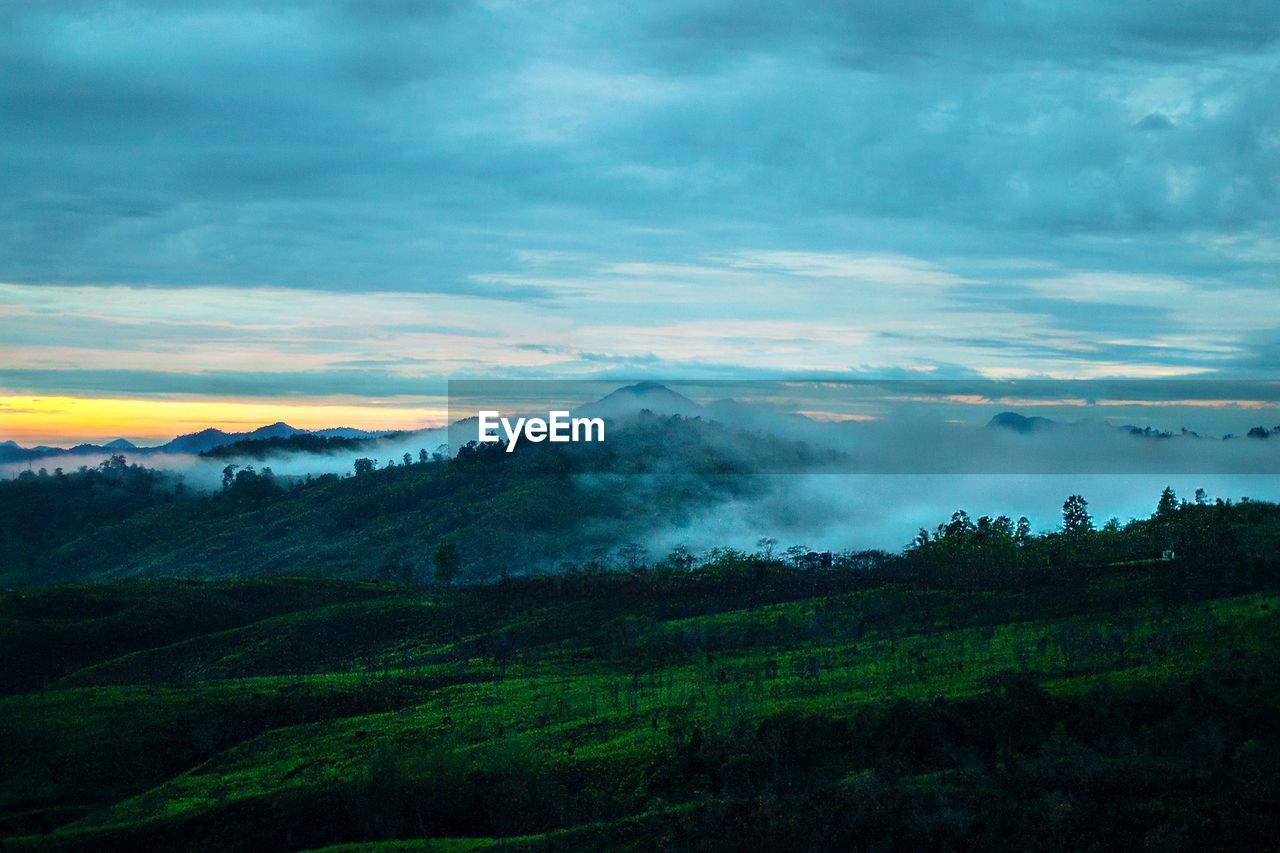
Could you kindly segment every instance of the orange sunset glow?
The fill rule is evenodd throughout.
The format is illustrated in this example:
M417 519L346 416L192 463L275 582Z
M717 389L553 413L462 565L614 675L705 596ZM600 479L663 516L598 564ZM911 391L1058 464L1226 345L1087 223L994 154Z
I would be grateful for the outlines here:
M443 401L416 400L411 404L396 404L287 401L171 400L58 396L0 396L0 420L4 425L4 435L21 443L58 442L68 444L103 441L121 437L140 442L162 442L181 434L213 427L229 432L244 432L279 420L304 430L350 425L371 430L408 430L443 424L447 410Z

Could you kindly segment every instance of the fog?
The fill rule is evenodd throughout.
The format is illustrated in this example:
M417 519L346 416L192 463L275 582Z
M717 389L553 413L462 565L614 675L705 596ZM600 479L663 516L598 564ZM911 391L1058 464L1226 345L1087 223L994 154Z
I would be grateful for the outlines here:
M400 465L406 452L416 461L420 450L435 451L447 440L447 430L440 428L399 434L385 439L372 439L355 448L327 453L280 452L257 456L208 457L190 454L174 454L147 452L106 452L56 455L34 460L0 464L0 477L11 478L29 470L36 471L43 469L52 474L59 468L70 474L82 466L95 467L113 455L122 455L129 463L171 472L189 487L204 491L220 489L225 466L270 468L274 475L287 479L300 479L327 474L345 476L353 474L355 459L363 457L374 458L381 468L389 462Z
M1060 526L1062 502L1071 494L1083 494L1097 524L1150 516L1162 489L1169 485L1185 500L1204 488L1209 498L1280 500L1280 439L1134 435L1126 428L1098 420L1043 425L1028 431L950 423L906 408L891 418L869 422L822 423L792 415L735 406L743 430L713 433L712 447L740 461L748 472L728 483L721 477L706 477L692 490L688 481L699 478L678 452L643 475L581 477L583 488L622 490L632 495L635 518L646 518L646 507L661 505L661 492L677 487L711 495L675 523L661 522L632 534L657 559L681 544L697 551L723 545L751 551L760 537L776 538L783 547L798 543L817 550L868 549L900 550L924 527L931 530L960 508L974 518L985 515L1027 516L1036 531L1050 531ZM767 435L834 452L814 462L764 450Z
M1089 509L1099 526L1112 516L1122 521L1151 515L1163 487L1172 486L1180 497L1190 499L1197 488L1204 488L1211 498L1280 500L1280 484L1273 475L1017 475L1013 474L889 475L816 474L812 475L765 475L762 494L748 499L730 499L695 510L687 523L665 526L647 532L640 540L658 558L680 544L699 552L719 545L754 551L759 537L775 537L782 548L797 543L816 550L877 549L896 551L909 544L921 526L931 530L960 508L974 518L984 515L1027 516L1037 532L1058 528L1062 504L1067 495L1082 494L1089 502Z
M720 545L752 550L761 536L820 550L877 548L896 551L911 541L920 527L933 528L960 508L972 515L1027 515L1035 529L1045 531L1058 527L1062 502L1069 494L1083 494L1097 523L1149 516L1167 484L1188 500L1201 487L1213 498L1280 500L1280 439L1234 439L1138 436L1101 420L1051 424L1027 432L943 421L906 407L876 421L825 423L764 407L719 404L678 422L697 440L687 447L676 441L638 464L639 474L604 472L578 476L577 487L626 496L627 519L583 520L583 546L640 541L655 560L680 544L699 552ZM190 488L218 490L227 465L267 468L286 480L328 474L351 476L357 457L400 465L406 452L417 462L419 450L435 451L449 440L449 430L441 428L394 436L330 454L276 453L264 457L212 458L178 454L124 453L128 461L173 472ZM646 417L649 428L673 428L651 413L615 412L606 437L625 443L628 429ZM32 462L30 468L69 471L99 464L108 454L56 456ZM700 454L731 460L741 473L731 475L699 473ZM663 495L674 489L689 497L674 513ZM0 465L0 475L15 476L29 468L26 462ZM454 432L453 449L469 432ZM583 444L575 452L595 452Z

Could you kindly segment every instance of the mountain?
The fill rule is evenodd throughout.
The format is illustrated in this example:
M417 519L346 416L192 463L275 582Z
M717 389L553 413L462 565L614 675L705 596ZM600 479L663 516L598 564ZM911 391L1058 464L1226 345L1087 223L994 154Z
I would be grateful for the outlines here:
M1175 438L1194 439L1202 438L1201 434L1183 427L1177 433L1149 426L1139 426L1131 424L1115 425L1099 420L1087 420L1064 423L1036 416L1028 417L1015 412L1003 412L993 417L988 423L986 427L1006 429L1025 434L1055 428L1074 431L1087 430L1098 430L1119 431L1138 438L1162 440Z
M160 452L171 453L185 453L196 454L236 440L236 437L216 428L207 428L199 432L180 436L155 449Z
M296 428L284 422L278 422L246 432L230 433L214 428L210 428L197 433L181 436L157 448L157 452L174 453L186 453L197 455L228 445L243 441L253 440L284 439L297 435L307 434L311 431Z
M385 433L381 432L349 427L336 427L312 431L312 434L325 438L364 439L382 437Z
M987 428L1002 428L1021 433L1028 433L1058 426L1057 422L1038 416L1028 417L1012 411L996 414L987 424Z
M0 463L21 461L27 459L29 454L27 450L11 440L0 442Z
M73 455L89 455L100 454L104 456L124 451L146 452L121 438L104 445L86 443L67 448L42 445L25 448L12 441L0 442L0 463L33 462L59 456Z
M623 418L633 416L644 410L663 416L678 415L685 417L701 416L705 411L701 405L659 383L653 382L641 382L617 389L599 400L584 404L573 411L574 415L585 417Z
M26 462L60 456L75 455L89 456L122 453L138 456L157 454L187 454L196 455L239 442L253 440L283 440L295 436L311 434L323 438L361 439L381 437L384 433L343 427L313 431L296 428L284 422L278 422L245 432L229 433L216 428L207 428L198 432L181 435L163 444L152 447L140 447L121 437L104 444L83 443L70 448L47 446L24 448L12 440L0 442L0 463Z
M309 432L295 428L283 422L277 422L272 424L255 429L246 434L235 434L237 438L257 439L280 438L285 438L296 434Z

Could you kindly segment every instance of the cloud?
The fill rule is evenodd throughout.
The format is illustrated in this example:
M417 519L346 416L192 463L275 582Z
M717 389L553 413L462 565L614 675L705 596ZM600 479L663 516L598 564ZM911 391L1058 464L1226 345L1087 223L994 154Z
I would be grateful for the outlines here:
M24 281L97 281L389 288L481 293L477 261L527 251L612 247L629 226L667 224L711 250L709 229L749 232L798 214L781 235L794 244L827 216L909 216L1013 228L1147 229L1192 222L1222 226L1276 213L1268 179L1276 96L1274 56L1280 17L1269 4L1147 4L1124 11L1093 3L1054 13L1029 4L804 4L782 10L751 3L679 3L623 11L514 5L413 5L385 17L347 4L281 4L271 8L131 3L102 7L58 3L8 9L9 39L0 60L0 103L6 119L6 220L18 225L0 247L8 277ZM1132 127L1158 113L1177 117L1178 134L1153 137ZM1166 175L1186 170L1183 194L1170 197Z
M305 372L204 371L174 372L154 370L106 370L89 368L53 370L0 368L0 386L14 392L40 395L57 394L96 396L121 394L144 396L183 395L244 398L347 397L408 397L418 400L430 395L443 396L445 382L439 377L403 376L381 371L355 369Z
M106 5L65 2L9 5L0 11L0 218L0 349L11 370L88 370L95 384L157 360L192 375L191 388L249 387L208 378L261 372L321 376L383 365L393 377L510 371L580 374L607 362L629 370L696 364L723 371L917 370L938 363L987 372L1110 374L1258 368L1275 315L1280 121L1280 11L1270 2L1078 3L1065 7L1026 2L789 4L688 0L629 6L429 2L226 4L128 1Z

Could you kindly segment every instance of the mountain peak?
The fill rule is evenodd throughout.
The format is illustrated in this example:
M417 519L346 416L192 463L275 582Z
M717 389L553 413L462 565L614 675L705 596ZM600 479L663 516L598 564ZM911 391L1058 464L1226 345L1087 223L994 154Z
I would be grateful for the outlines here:
M248 433L248 437L254 438L287 437L304 431L293 427L286 423L279 421L256 429Z
M1025 416L1017 412L1007 411L998 414L991 418L987 425L988 428L1003 428L1022 433L1028 433L1048 427L1055 426L1057 422L1038 416Z
M137 446L131 442L123 438L118 438L104 444L103 448L117 450L136 450Z
M636 414L645 409L659 415L678 415L689 417L701 414L703 407L681 394L658 382L643 381L618 388L597 401L579 406L575 413L582 416L624 417Z

